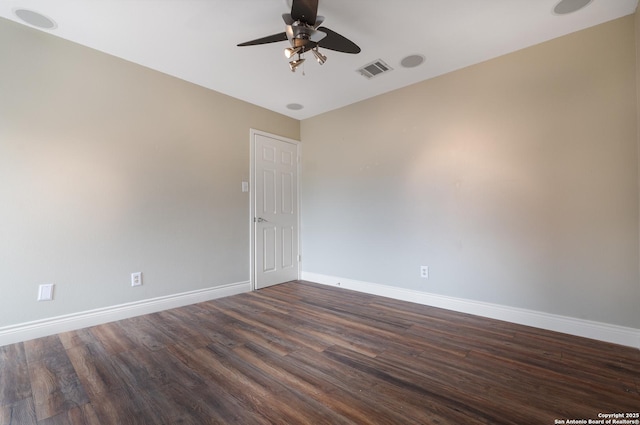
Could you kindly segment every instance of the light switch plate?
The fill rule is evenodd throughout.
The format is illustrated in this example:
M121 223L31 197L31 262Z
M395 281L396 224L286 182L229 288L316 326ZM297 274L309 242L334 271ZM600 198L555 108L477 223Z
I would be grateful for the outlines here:
M38 297L38 301L49 301L53 300L53 294L54 284L43 284L39 285Z

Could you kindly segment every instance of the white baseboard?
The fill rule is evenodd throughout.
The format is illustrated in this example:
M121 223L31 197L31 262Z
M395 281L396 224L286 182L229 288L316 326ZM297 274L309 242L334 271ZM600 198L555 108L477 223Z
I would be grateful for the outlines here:
M334 286L366 293L461 312L564 333L632 347L640 349L640 329L625 327L518 308L445 296L384 285L307 272L302 272L302 279L307 281Z
M1 346L88 327L137 316L165 310L247 292L251 290L251 282L240 282L215 287L134 302L61 316L4 327L0 328L0 346Z

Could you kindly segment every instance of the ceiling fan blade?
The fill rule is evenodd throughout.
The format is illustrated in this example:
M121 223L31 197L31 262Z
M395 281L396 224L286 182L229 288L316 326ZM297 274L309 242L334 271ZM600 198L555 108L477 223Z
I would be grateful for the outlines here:
M281 15L286 25L290 26L291 25L295 22L295 21L290 13L286 13Z
M331 50L337 51L345 53L356 54L360 53L361 51L360 47L345 37L325 27L321 27L317 29L327 34L328 35L318 42L318 46Z
M292 18L296 21L300 21L308 24L314 27L316 20L317 16L318 4L318 0L293 0L292 6L291 13Z
M275 34L261 38L253 40L238 44L237 46L250 46L278 42L287 40L287 36L285 32Z
M312 26L316 29L324 22L325 18L326 17L322 16L318 15L316 18L315 24Z

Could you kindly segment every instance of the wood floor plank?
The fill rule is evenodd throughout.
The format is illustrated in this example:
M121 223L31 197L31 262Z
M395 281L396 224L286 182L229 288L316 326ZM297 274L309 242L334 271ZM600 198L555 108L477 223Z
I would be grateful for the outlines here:
M86 404L81 406L77 406L55 416L39 421L37 425L101 425L101 424L91 404Z
M24 343L26 351L36 415L39 421L52 417L78 406L86 404L89 400L79 379L58 336L52 336Z
M154 325L149 316L139 316L119 321L114 324L118 325L121 328L129 339L139 346L141 345L150 350L160 350L174 343L173 339L168 335L163 332Z
M332 357L328 351L323 353L303 352L296 352L287 356L292 363L300 365L300 369L313 371L313 374L325 379L335 391L344 391L357 400L356 405L362 403L365 407L363 412L372 423L417 423L447 423L447 420L468 420L468 416L461 417L457 415L448 418L440 415L436 412L425 407L425 401L422 396L409 394L378 379L374 375L353 367Z
M391 325L391 331L386 323L377 323L373 321L368 322L359 316L352 316L337 313L329 309L308 307L299 304L298 309L299 317L298 324L293 326L293 329L308 335L313 335L315 340L322 341L327 346L338 344L358 351L371 356L375 356L385 348L381 346L381 341L388 342L405 328L395 325Z
M123 352L135 349L139 346L130 338L127 335L123 328L117 322L113 322L92 327L90 331L109 354L114 355Z
M37 421L33 399L30 397L10 405L0 406L0 424L5 425L37 425Z
M570 409L566 402L561 405L559 409L549 402L559 394L550 394L544 379L524 372L516 365L505 363L494 364L482 361L478 362L470 361L469 357L463 360L456 359L446 356L438 356L431 352L425 352L410 363L402 354L389 351L377 358L387 368L399 369L416 377L416 381L421 381L430 387L437 388L440 394L449 394L469 404L490 405L496 400L509 400L516 406L526 406L529 417L546 418L551 420L555 417L572 417ZM497 407L502 411L504 407Z
M192 388L204 385L203 379L176 358L166 349L154 351L142 347L138 349L119 354L114 361L118 367L125 383L128 386L148 390L165 385L178 383L185 388Z
M278 350L281 354L285 354L300 347L284 333L276 329L272 326L266 325L253 317L249 317L241 312L234 309L226 307L220 309L220 312L228 316L234 321L232 326L234 334L240 336L240 339L255 339L256 342L270 347L275 350Z
M358 424L372 424L395 423L395 421L388 422L389 412L379 408L378 404L373 407L369 401L353 396L353 391L343 389L336 385L330 376L310 367L303 365L289 355L284 362L261 347L248 344L234 350L240 357L262 369L280 382L305 394L323 405L329 406L345 418ZM350 390L354 382L350 382ZM319 355L316 351L312 355Z
M491 388L486 392L496 397L507 394L510 399L535 406L548 412L553 413L555 417L577 417L596 418L598 412L611 409L617 410L629 408L627 403L614 396L593 391L593 388L573 379L567 375L554 376L535 366L528 364L506 362L502 359L490 358L484 353L471 353L469 357L469 364L464 373L471 373L479 377L484 375L484 382L491 382ZM589 412L585 407L589 405L593 406ZM535 388L535 392L530 392L530 388ZM612 404L612 396L615 400Z
M640 350L401 301L301 281L291 282L252 292L11 345L0 347L0 425L219 424L493 424L543 425L555 423L555 419L596 419L599 412L634 412L640 410Z
M174 309L155 313L150 317L154 322L163 332L171 337L173 341L179 341L183 344L185 344L194 349L202 348L213 342L212 338L201 330L196 323L197 317L193 314L188 314L180 309Z
M83 346L87 344L94 344L98 342L96 338L88 328L57 334L62 344L65 349L70 349L76 347Z
M218 344L215 349L201 349L192 351L177 345L170 348L171 352L184 363L205 378L210 386L224 389L224 392L216 392L220 398L224 394L241 404L249 414L259 418L263 418L272 423L301 423L290 415L280 412L267 391L242 373L227 364L225 352L230 348ZM257 423L250 421L246 423Z
M233 327L237 324L238 320L225 314L215 301L219 300L214 300L173 310L174 313L179 315L190 327L197 329L200 335L214 342L231 347L242 343L242 339L233 332ZM182 337L177 343L184 344Z
M174 384L166 386L160 389L170 404L166 408L174 412L173 423L198 425L199 424L251 424L264 425L272 423L265 418L255 414L233 397L220 396L227 390L214 384L209 383L200 387L188 389Z
M237 348L230 350L224 347L210 346L209 349L224 363L225 367L232 371L237 378L242 379L245 384L261 392L262 401L266 402L274 397L281 400L287 400L287 403L278 403L273 406L286 423L307 423L332 425L333 424L351 424L352 422L336 413L312 398L285 385L276 376L270 376L268 372L255 364L244 361L241 357L236 355Z
M87 344L83 346L77 346L67 350L67 355L87 394L95 400L101 395L118 389L126 385L126 381L123 376L115 366L111 357L101 345L97 344Z
M371 376L378 388L391 387L401 390L405 401L410 400L411 397L422 399L425 409L445 417L451 417L462 411L467 418L459 418L466 421L474 420L496 424L516 422L517 423L525 423L532 417L540 417L532 413L527 405L516 408L508 405L497 405L489 399L480 391L471 391L464 394L457 390L457 386L462 384L470 386L475 383L470 380L458 382L451 380L437 383L432 380L427 381L417 378L414 374L385 362L377 360L372 361L354 352L337 347L333 347L326 352L331 358ZM505 422L505 417L512 418ZM478 390L482 389L478 385Z
M335 373L341 371L338 367L325 370L314 367L309 367L309 363L303 363L300 358L290 356L284 366L291 373L308 382L315 387L321 401L331 406L346 417L359 424L396 424L402 419L404 423L411 423L413 419L412 410L402 403L396 403L389 399L379 400L371 398L369 391L372 388L363 386L360 381L352 381L336 378ZM323 353L302 353L295 353L302 356L308 360L320 356L319 360L326 361Z
M135 390L133 387L129 388L124 387L111 392L108 397L104 397L94 405L95 412L99 420L102 425L143 425L169 423L161 421L167 417L163 413L166 406L156 402L153 398L146 394Z
M27 365L26 356L23 344L15 344L1 347L0 348L0 407L8 405L12 405L31 396L31 384Z
M291 344L291 349L298 349L304 347L319 351L323 350L333 344L321 341L317 338L311 336L303 330L298 328L304 327L310 323L294 311L286 310L282 307L284 303L265 302L265 298L260 294L247 302L261 307L266 310L258 316L253 324L262 329L272 332L276 331L280 337L289 340Z
M51 351L58 352L63 352L64 348L61 343L60 338L56 335L30 340L23 343L27 362L34 363L46 359L48 355Z

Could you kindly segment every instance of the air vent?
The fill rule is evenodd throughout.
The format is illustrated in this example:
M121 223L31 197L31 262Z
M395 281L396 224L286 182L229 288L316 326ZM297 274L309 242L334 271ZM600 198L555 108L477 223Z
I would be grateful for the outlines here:
M388 72L394 70L390 66L380 59L377 60L366 65L358 69L357 72L369 79Z

